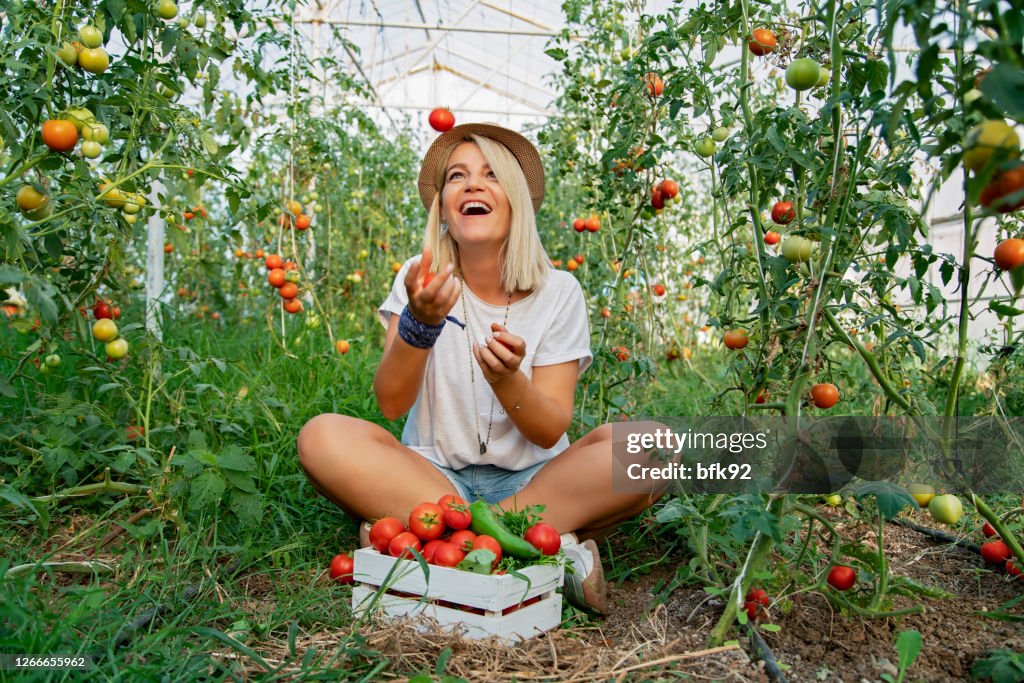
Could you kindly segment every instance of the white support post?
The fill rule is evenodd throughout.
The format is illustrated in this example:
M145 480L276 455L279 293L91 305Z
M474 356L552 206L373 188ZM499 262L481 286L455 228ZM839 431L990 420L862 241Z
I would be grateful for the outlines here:
M162 320L159 304L165 288L164 275L165 220L158 210L149 218L147 224L146 285L146 329L158 341L162 341ZM150 206L159 206L158 197L165 187L158 181L154 181L151 193L148 199Z

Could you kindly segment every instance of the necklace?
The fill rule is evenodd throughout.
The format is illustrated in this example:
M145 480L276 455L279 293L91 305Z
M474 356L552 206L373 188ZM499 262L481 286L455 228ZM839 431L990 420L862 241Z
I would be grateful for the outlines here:
M475 362L472 352L472 348L470 328L470 321L466 305L466 291L461 294L463 313L465 321L464 331L466 335L471 375L471 382L472 394L475 402L476 393L475 386L475 372L473 366ZM480 431L480 425L478 417L474 410L477 438L479 445L479 455L485 455L489 444L493 423L493 412L495 400L495 396L492 390L491 400L486 438L481 438ZM509 292L502 326L507 328L508 317L512 296Z

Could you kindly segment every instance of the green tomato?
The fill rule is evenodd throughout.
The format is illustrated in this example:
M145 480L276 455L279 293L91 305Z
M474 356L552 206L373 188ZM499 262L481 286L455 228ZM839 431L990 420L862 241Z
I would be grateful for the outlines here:
M827 65L823 65L819 70L819 77L815 87L818 88L826 86L831 80L831 69Z
M157 15L161 18L167 20L173 19L178 13L178 8L174 0L159 0L156 9Z
M103 41L103 34L98 28L92 25L85 25L80 28L78 34L80 42L87 48L99 48Z
M704 137L697 141L694 148L695 153L702 157L706 158L714 154L716 147L715 141L709 137Z
M105 348L106 355L109 359L116 360L123 358L127 355L129 348L128 342L122 338L118 338L106 343Z
M109 130L104 124L92 121L83 124L81 134L83 139L89 141L94 141L101 144L106 143L109 139Z
M950 494L946 494L933 497L928 505L929 512L934 519L941 523L952 525L957 523L960 519L963 513L963 507L961 501L957 496Z
M811 258L811 254L813 249L813 244L811 240L798 236L790 236L783 241L782 250L782 254L788 261L797 263L807 261Z
M46 355L44 362L47 367L51 368L55 368L60 366L62 362L61 356L57 353Z
M64 118L71 121L75 126L77 130L81 133L85 123L96 121L95 115L89 110L85 108L70 108L64 113Z
M815 60L808 58L801 58L793 61L786 70L785 75L786 83L795 90L800 91L807 90L815 86L818 82L820 74L820 68L818 64Z
M80 145L80 149L83 157L91 159L99 157L102 152L102 147L99 142L86 140L83 140Z
M205 12L198 12L194 18L194 24L196 27L201 29L205 27L207 22Z
M110 62L109 56L103 48L85 48L78 54L78 64L85 70L95 74L100 74L106 71L109 66Z
M729 128L721 126L714 129L711 134L712 139L716 142L724 142L729 136Z
M130 225L134 225L137 220L137 214L131 214L122 212L122 216L126 223Z
M60 50L57 51L57 56L63 64L69 67L73 67L77 64L78 58L78 49L71 43L64 43Z
M841 494L830 494L825 497L825 503L831 507L839 507L842 503L843 500Z

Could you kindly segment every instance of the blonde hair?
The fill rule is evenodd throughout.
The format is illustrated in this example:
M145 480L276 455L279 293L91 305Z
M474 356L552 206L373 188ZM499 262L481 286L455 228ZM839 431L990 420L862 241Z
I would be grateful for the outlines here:
M509 234L499 253L502 286L509 292L535 290L542 284L550 268L550 260L540 240L527 181L518 161L511 151L502 144L486 136L474 134L452 144L441 157L435 182L438 189L429 209L425 240L433 252L432 270L439 271L451 262L460 270L459 246L449 234L441 235L441 196L445 184L448 162L456 147L467 142L475 143L496 175L499 184L509 199L511 213Z

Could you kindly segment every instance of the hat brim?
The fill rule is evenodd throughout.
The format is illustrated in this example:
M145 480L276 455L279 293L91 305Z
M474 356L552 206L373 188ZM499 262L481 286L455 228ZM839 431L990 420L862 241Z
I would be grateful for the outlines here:
M418 188L424 207L429 211L435 196L440 189L437 184L439 166L442 162L442 156L449 146L472 135L482 135L500 142L511 151L518 161L524 173L535 213L539 210L544 198L545 190L544 170L537 148L522 135L496 124L484 123L470 123L457 126L437 137L431 145L423 159L418 180Z

